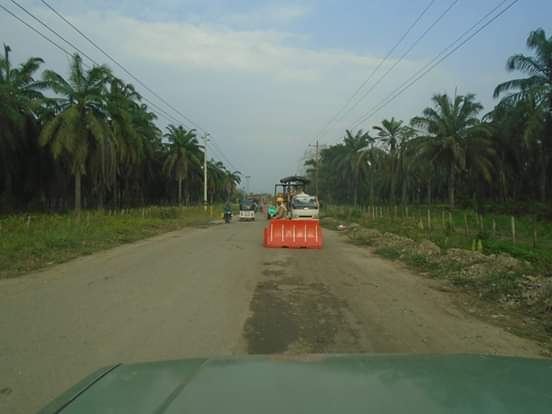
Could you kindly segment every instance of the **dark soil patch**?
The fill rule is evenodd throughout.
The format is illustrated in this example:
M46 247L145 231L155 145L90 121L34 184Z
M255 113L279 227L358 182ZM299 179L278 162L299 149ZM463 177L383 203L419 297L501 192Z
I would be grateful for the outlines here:
M284 270L276 270L270 269L266 269L262 272L263 274L264 275L270 277L276 277L281 276L286 273L285 272Z
M250 354L299 353L322 353L331 351L336 342L339 332L346 332L344 336L350 342L355 342L357 338L354 332L348 325L344 315L346 304L331 293L327 286L321 283L306 283L301 278L289 276L283 279L264 281L257 285L250 307L252 315L247 321L245 327L245 336Z

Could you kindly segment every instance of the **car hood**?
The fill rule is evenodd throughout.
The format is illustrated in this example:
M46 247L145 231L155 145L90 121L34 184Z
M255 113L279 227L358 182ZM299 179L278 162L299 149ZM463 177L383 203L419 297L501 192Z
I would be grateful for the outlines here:
M113 366L98 371L69 390L42 410L41 414L129 413L140 414L223 413L228 414L269 413L413 413L552 413L552 360L465 355L442 356L384 355L309 355L295 357L289 356L195 359Z

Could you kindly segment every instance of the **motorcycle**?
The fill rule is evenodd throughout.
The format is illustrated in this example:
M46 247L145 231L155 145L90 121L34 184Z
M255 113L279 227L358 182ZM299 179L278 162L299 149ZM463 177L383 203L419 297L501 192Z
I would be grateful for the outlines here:
M232 216L232 212L230 211L225 211L224 214L224 220L226 224L229 224L231 222Z

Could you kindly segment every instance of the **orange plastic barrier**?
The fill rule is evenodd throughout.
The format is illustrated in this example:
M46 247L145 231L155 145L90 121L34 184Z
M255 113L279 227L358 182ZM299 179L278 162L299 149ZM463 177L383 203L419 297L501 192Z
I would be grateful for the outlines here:
M322 231L320 225L319 220L307 219L299 219L295 220L283 219L272 219L264 231L264 246L271 248L313 248L318 249L322 248L323 242Z

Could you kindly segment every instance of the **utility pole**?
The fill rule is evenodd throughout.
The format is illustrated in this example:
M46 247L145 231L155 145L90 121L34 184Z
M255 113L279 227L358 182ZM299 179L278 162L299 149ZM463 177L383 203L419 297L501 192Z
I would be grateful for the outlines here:
M246 195L248 196L250 192L250 180L251 176L250 175L246 175L248 176L245 176L246 180Z
M319 197L319 181L320 159L320 153L321 145L319 144L319 140L317 140L315 145L309 144L309 147L314 147L315 149L315 186L316 196Z
M207 144L209 141L209 134L207 133L203 136L204 144L204 163L203 168L204 178L203 182L204 186L204 194L203 198L204 210L207 211L208 202L207 179L208 181L207 162L208 157L207 152Z

